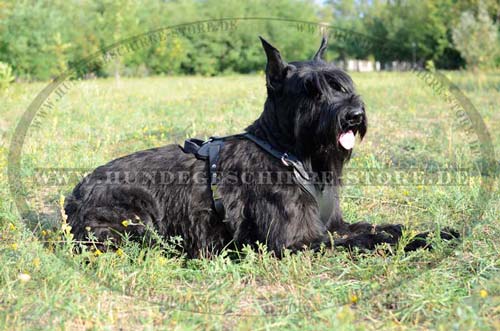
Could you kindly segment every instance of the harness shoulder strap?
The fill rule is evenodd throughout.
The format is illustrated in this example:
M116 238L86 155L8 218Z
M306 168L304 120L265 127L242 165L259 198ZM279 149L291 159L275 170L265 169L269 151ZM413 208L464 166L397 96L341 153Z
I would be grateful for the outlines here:
M245 133L244 137L252 141L257 145L276 158L281 160L285 166L293 168L295 177L300 187L316 199L318 193L314 183L311 182L311 178L309 174L306 170L302 162L298 158L293 155L288 153L284 153L276 149L270 144L266 141L259 138L249 133Z
M329 220L333 212L333 190L326 186L322 191L318 189L313 180L305 168L303 162L293 155L288 153L284 153L276 149L266 141L259 138L249 133L245 133L244 137L252 141L267 152L277 158L281 160L284 165L293 168L295 178L302 190L309 194L316 202L318 206L321 220L326 224Z

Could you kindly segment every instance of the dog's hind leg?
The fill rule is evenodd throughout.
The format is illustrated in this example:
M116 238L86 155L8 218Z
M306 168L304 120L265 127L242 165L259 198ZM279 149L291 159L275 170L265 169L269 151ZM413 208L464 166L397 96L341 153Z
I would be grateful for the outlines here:
M121 242L124 236L128 236L131 238L143 238L146 233L146 228L150 221L148 215L138 213L119 207L95 207L84 211L79 216L80 222L70 221L70 225L73 227L72 232L74 233L76 242L79 242L88 246L94 246L101 251L105 251L111 248L116 248Z
M81 192L76 191L68 198L66 208L67 220L76 241L89 246L94 246L102 251L111 247L115 247L121 242L124 235L128 236L132 239L138 239L144 241L148 228L155 228L158 217L158 208L148 193L138 188L96 185L93 190L94 194L90 198L84 199Z

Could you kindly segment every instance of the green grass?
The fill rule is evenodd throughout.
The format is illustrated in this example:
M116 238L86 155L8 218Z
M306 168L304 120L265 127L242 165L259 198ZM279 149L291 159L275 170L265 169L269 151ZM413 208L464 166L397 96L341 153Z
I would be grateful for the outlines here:
M136 79L79 81L52 112L37 117L26 138L22 156L23 166L21 178L27 189L23 196L35 213L20 219L8 189L6 166L10 140L21 115L44 84L17 84L1 94L0 118L0 330L35 329L159 329L192 330L196 329L257 330L263 329L320 330L408 329L473 330L500 329L499 238L500 195L495 183L490 202L479 217L473 210L478 200L480 177L475 170L465 186L415 185L346 185L342 192L342 205L346 220L403 223L415 231L447 226L463 229L465 225L473 225L471 233L454 249L436 240L436 250L403 254L395 247L393 253L351 254L342 250L328 251L321 255L304 252L277 261L263 250L258 252L246 251L238 262L223 255L209 260L189 260L154 249L144 249L130 242L117 253L71 255L71 239L61 227L60 197L71 189L76 181L60 186L45 186L32 181L37 167L93 168L121 155L195 136L201 137L239 132L260 114L265 95L263 76L228 76L213 78L189 77ZM354 79L368 107L370 129L365 141L359 144L349 166L352 170L368 168L433 171L441 169L474 167L474 159L466 142L470 136L457 125L450 107L412 73L354 74ZM489 129L495 148L500 140L500 114L497 109L500 96L500 76L496 74L447 73L477 108Z

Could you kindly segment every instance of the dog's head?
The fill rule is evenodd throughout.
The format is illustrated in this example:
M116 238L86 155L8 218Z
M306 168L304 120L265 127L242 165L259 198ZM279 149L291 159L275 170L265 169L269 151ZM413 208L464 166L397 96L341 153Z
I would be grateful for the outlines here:
M355 135L364 136L367 130L367 120L364 104L360 97L356 94L351 77L342 70L330 63L324 61L323 56L327 46L326 38L322 39L321 45L312 60L288 63L283 60L278 50L261 37L262 44L267 57L266 78L268 95L262 119L270 126L274 126L273 130L278 130L280 135L288 137L297 152L303 156L310 156L315 154L332 152L338 154L349 156L354 144ZM270 123L274 121L279 123Z

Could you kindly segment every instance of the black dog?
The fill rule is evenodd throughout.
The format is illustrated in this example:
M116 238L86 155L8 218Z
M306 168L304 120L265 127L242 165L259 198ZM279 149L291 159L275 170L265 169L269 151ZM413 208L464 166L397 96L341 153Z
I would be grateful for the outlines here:
M192 258L219 253L225 246L264 243L280 257L284 249L295 251L301 249L340 246L370 249L381 243L395 244L403 233L400 225L371 225L363 222L350 224L344 222L339 206L338 189L343 166L350 157L356 134L363 138L368 127L364 104L354 90L352 79L343 71L321 59L327 45L325 38L312 61L285 63L278 50L261 38L267 58L266 77L268 95L261 116L240 135L213 140L200 147L197 141L188 142L184 150L176 144L139 152L120 158L100 167L78 184L66 201L65 210L76 240L97 240L100 249L119 243L124 233L132 238L141 239L148 235L148 229L153 229L162 237L181 236L184 251ZM407 247L413 249L425 246L425 233ZM332 240L331 232L339 235L337 239ZM442 237L452 238L448 233Z

